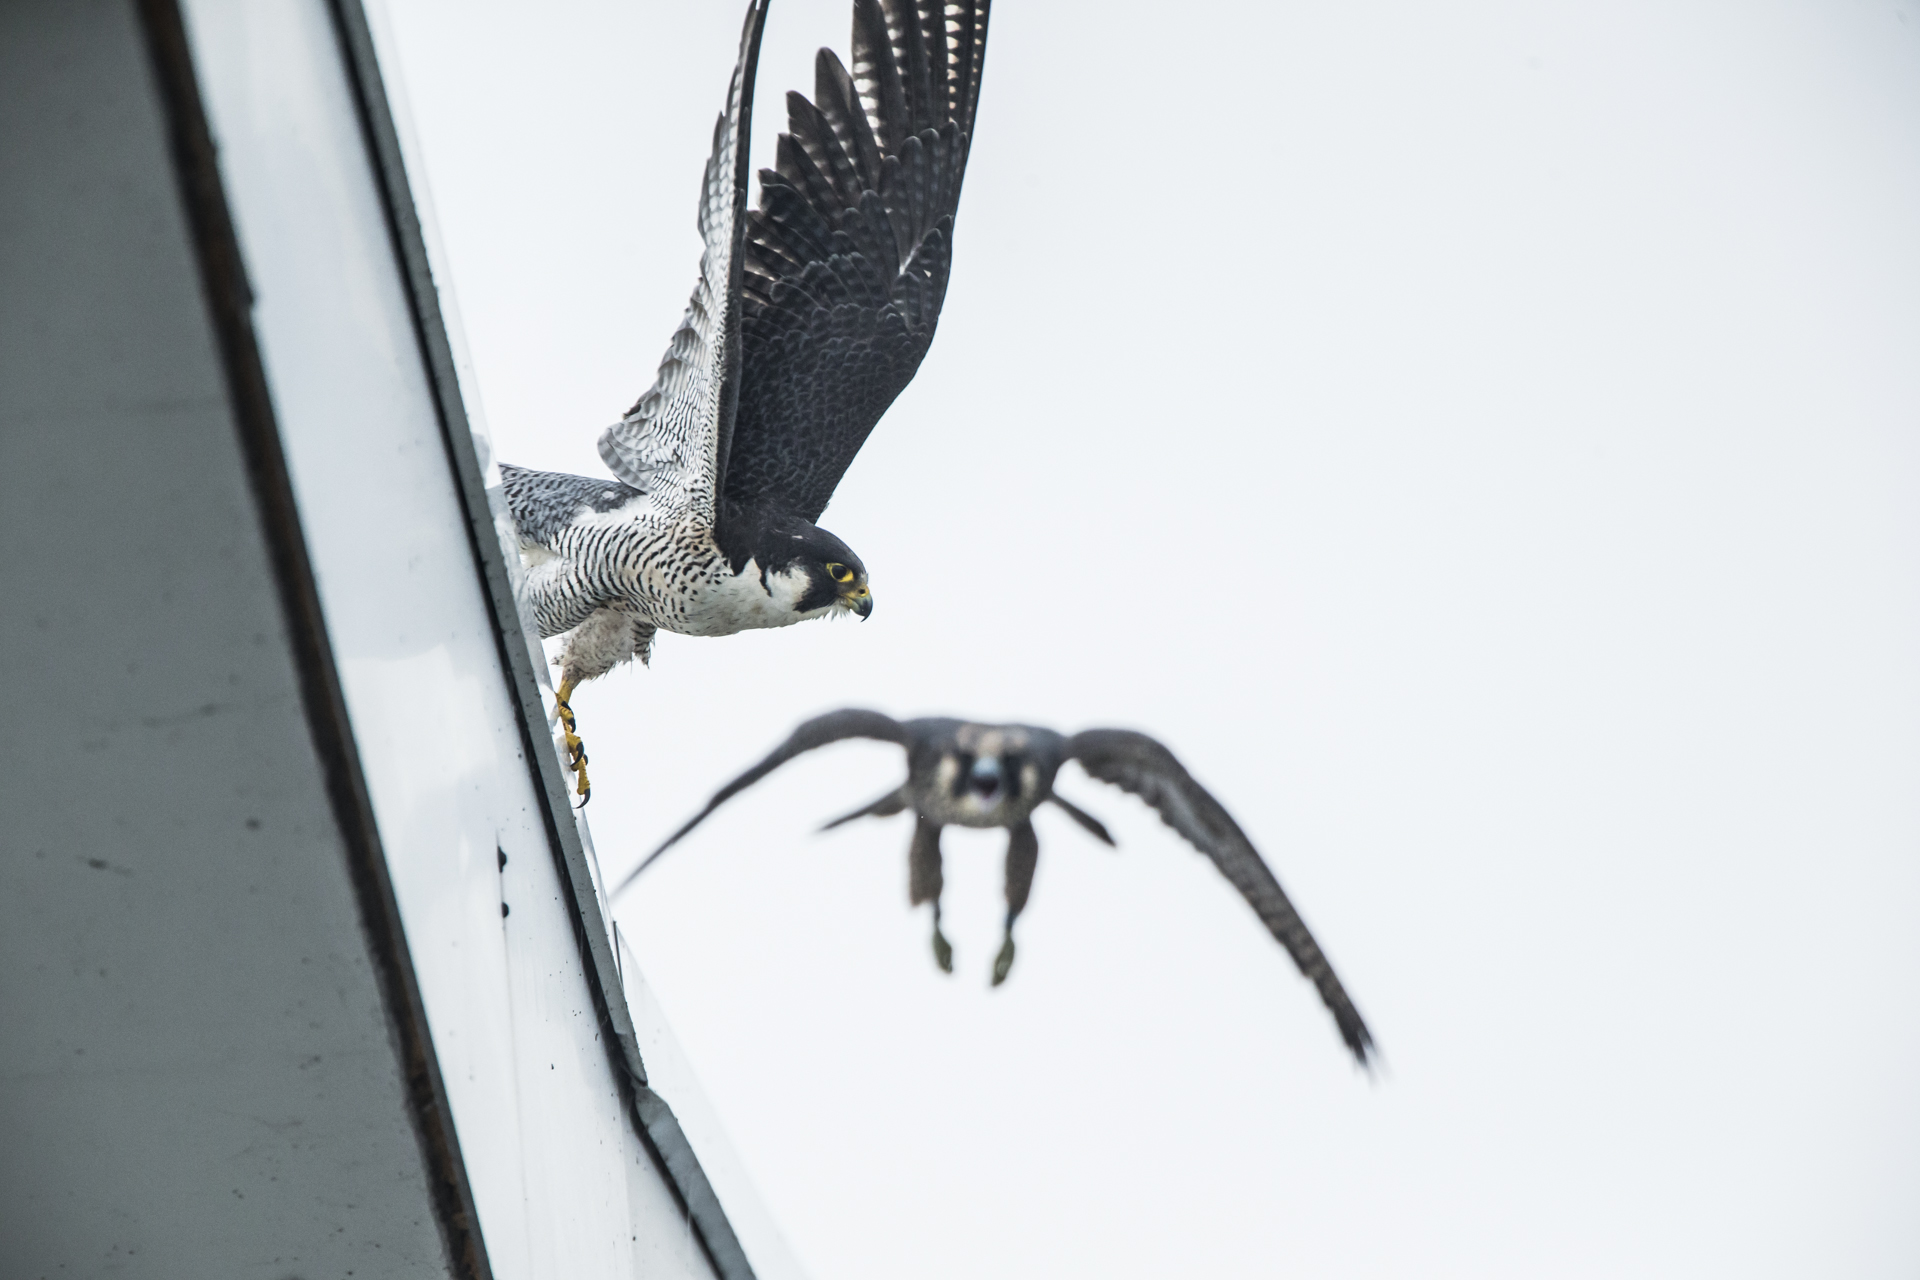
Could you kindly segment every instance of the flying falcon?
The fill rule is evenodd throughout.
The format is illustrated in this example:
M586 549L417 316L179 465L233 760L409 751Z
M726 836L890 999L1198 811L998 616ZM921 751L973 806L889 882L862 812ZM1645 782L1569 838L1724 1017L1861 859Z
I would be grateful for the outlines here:
M952 972L952 952L940 926L942 884L941 831L946 825L1007 829L1004 941L993 966L992 984L1004 982L1014 959L1013 925L1027 903L1037 862L1038 842L1030 817L1039 804L1051 802L1099 840L1114 844L1104 825L1053 791L1056 774L1067 760L1076 760L1089 775L1139 796L1158 811L1163 821L1216 864L1317 989L1347 1046L1362 1066L1368 1066L1373 1040L1354 1004L1268 866L1222 805L1191 776L1166 747L1142 733L1119 729L1090 729L1068 737L1044 728L1020 725L989 726L942 717L899 721L871 710L843 709L808 720L766 757L720 789L703 809L656 849L614 889L617 893L728 799L806 751L848 739L863 738L898 744L907 752L908 779L897 789L825 826L827 830L859 817L914 813L917 821L908 854L911 904L932 903L934 956L941 969Z
M815 524L871 429L915 373L930 346L949 277L953 224L973 127L988 24L988 0L854 0L851 74L829 49L818 52L814 100L790 92L774 170L760 170L760 208L747 209L750 106L767 0L754 0L706 169L697 216L704 249L692 298L648 392L598 439L600 455L617 480L501 467L526 569L523 599L543 637L564 636L557 701L582 804L591 793L571 698L576 687L637 656L646 664L656 630L714 637L842 613L868 617L873 604L865 565L843 541Z

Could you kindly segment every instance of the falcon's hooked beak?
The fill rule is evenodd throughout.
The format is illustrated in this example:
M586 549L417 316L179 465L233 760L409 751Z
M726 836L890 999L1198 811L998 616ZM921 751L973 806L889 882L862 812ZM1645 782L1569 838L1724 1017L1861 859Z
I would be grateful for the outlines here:
M873 598L869 587L866 582L862 581L840 595L838 602L840 606L857 614L863 621L869 617L873 608Z

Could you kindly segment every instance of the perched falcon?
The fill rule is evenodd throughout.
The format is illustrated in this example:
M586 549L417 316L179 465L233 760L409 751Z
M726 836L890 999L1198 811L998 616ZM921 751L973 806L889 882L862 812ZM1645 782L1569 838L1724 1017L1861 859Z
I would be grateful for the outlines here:
M945 825L1010 830L1005 865L1006 909L1003 944L994 963L992 981L997 986L1006 979L1015 955L1012 927L1028 900L1039 850L1030 816L1042 802L1052 802L1100 841L1114 843L1103 824L1053 791L1056 775L1065 762L1075 759L1090 776L1136 794L1157 810L1164 822L1215 863L1318 990L1347 1046L1362 1066L1368 1066L1374 1040L1333 969L1263 859L1223 806L1189 774L1167 748L1144 734L1122 729L1090 729L1068 737L1047 729L1021 725L991 726L938 717L899 722L878 712L846 708L808 720L774 751L718 791L702 810L664 842L615 888L616 894L728 799L802 753L843 740L863 738L895 743L907 751L908 778L898 789L826 825L825 830L864 816L890 816L912 809L917 821L909 850L910 901L933 904L933 952L941 969L952 972L951 948L940 928L942 877L940 834Z
M570 699L577 685L637 656L646 663L656 630L715 637L845 612L865 618L873 608L866 567L844 542L816 525L838 482L878 420L913 376L930 346L948 282L954 219L974 121L988 22L988 0L854 0L852 73L826 48L818 52L814 100L791 92L775 169L760 171L760 208L747 210L749 124L766 0L753 0L703 183L697 218L705 246L693 295L650 390L599 438L599 452L617 481L502 466L505 491L527 567L523 598L543 637L565 636L557 701L582 800L591 793Z

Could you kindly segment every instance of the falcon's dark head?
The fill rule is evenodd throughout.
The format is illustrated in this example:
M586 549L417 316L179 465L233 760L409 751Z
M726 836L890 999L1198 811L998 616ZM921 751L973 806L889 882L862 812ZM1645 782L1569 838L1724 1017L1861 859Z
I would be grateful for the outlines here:
M805 573L811 586L794 605L798 612L828 608L854 613L863 620L871 614L873 603L866 570L859 557L836 536L809 523L791 535L791 545L797 550L787 568Z
M973 827L1009 827L1027 819L1036 805L1049 796L1058 761L1026 726L959 725L951 740L943 746L918 799L924 813L938 821Z
M734 517L715 533L736 574L751 560L758 568L765 586L776 577L796 593L792 606L794 613L813 614L821 610L849 612L865 620L872 612L873 599L865 566L858 556L837 536L800 517L769 514L739 519L740 513L730 512Z

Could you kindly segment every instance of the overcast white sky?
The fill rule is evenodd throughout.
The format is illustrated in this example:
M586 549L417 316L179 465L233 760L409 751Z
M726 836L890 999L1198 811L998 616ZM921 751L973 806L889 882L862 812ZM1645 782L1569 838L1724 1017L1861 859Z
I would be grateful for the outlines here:
M1907 1L1163 5L1011 0L996 12L948 302L931 356L854 465L824 520L872 569L875 617L716 640L662 636L652 665L593 684L576 701L595 767L594 836L616 875L803 717L834 706L1144 728L1164 738L1237 815L1299 903L1377 1033L1389 1070L1377 1083L1354 1071L1319 1003L1226 883L1140 806L1073 773L1062 787L1115 827L1117 855L1043 817L1041 866L1012 980L988 992L999 915L1000 839L950 837L947 902L958 973L941 977L905 896L905 820L810 833L899 776L897 752L863 745L815 755L734 802L619 903L621 923L765 1199L816 1280L994 1275L1908 1277L1920 1272L1920 5ZM390 3L486 421L506 461L598 474L593 438L646 387L694 280L697 181L737 42L742 3ZM847 49L848 0L774 0L761 67L755 160L770 159L785 89L810 90L813 48Z

